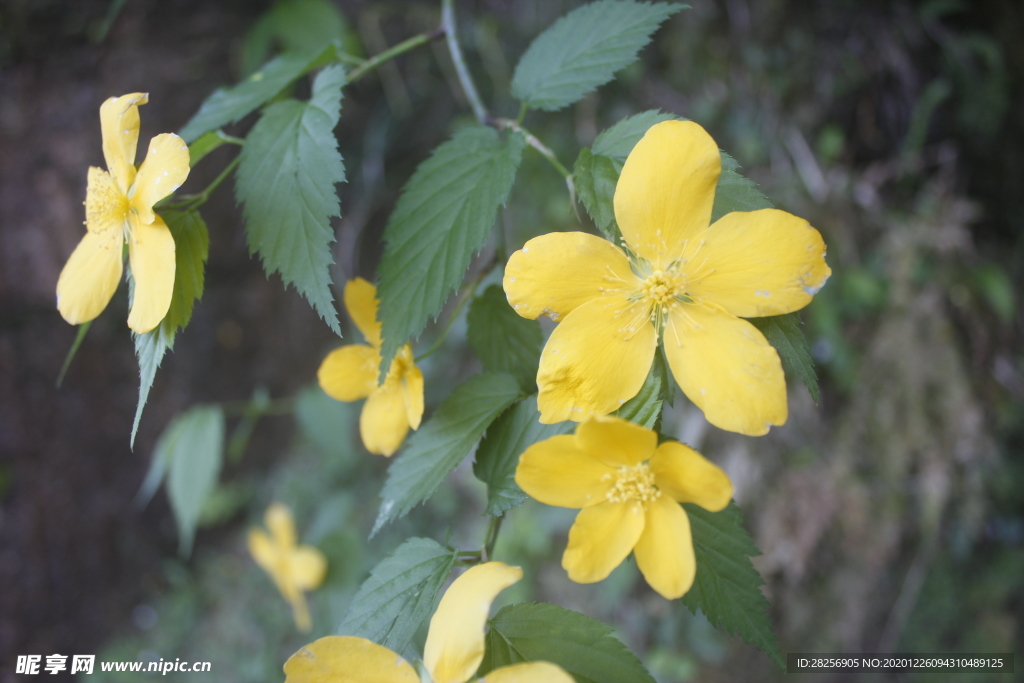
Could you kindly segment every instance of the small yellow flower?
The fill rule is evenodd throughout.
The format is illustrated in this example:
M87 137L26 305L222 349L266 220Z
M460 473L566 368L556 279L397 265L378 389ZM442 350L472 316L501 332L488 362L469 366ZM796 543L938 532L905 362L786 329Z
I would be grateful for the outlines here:
M360 434L365 447L372 453L390 456L398 449L411 426L414 430L419 427L423 411L423 375L414 362L410 345L406 344L395 357L384 382L378 385L378 371L380 366L381 326L377 319L378 302L375 287L362 278L355 278L346 284L343 297L346 309L368 344L342 346L329 353L318 370L318 380L321 387L328 395L340 401L353 401L368 397L360 415Z
M269 536L260 528L249 529L248 544L250 553L258 565L270 575L279 591L291 606L296 626L300 631L307 632L311 630L311 619L304 592L317 588L323 581L327 566L327 559L316 547L298 545L292 514L288 507L280 503L272 503L265 512L265 523L270 532Z
M545 314L560 323L544 347L537 376L541 422L552 423L611 413L639 391L651 367L659 338L663 341L669 367L683 391L717 427L749 435L761 435L787 420L786 387L779 356L756 327L742 318L784 314L806 306L830 274L821 235L804 220L777 209L729 213L709 226L720 165L719 148L703 128L692 122L668 121L652 126L627 158L615 191L614 210L627 250L600 238L580 232L547 234L530 240L508 260L503 284L510 304L522 316L533 319Z
M106 100L100 109L103 150L108 170L90 167L85 205L87 232L68 260L60 275L56 289L58 310L68 323L78 324L93 320L104 310L116 290L123 271L123 245L127 242L134 287L134 297L128 320L129 328L140 334L152 331L166 315L171 301L175 272L175 242L166 224L153 210L153 205L176 190L185 180L189 172L189 151L181 138L173 134L160 134L151 140L146 158L137 171L134 165L140 122L138 107L148 101L148 94L134 93Z
M667 599L680 598L693 584L696 568L689 519L680 502L694 503L714 513L727 507L734 489L726 473L691 448L675 441L657 445L657 433L617 417L596 417L579 424L574 435L559 435L532 445L521 456L514 480L528 495L547 505L581 509L570 531L562 563L572 581L590 584L604 579L633 551L638 567L652 588Z
M497 562L489 562L469 569L451 584L430 621L423 661L433 683L465 683L471 679L483 660L485 645L485 625L491 603L502 590L521 579L523 570ZM348 681L374 683L420 683L420 678L409 663L393 651L364 638L348 636L329 636L313 642L292 655L285 664L286 683L321 683ZM486 683L573 683L573 679L562 668L547 662L528 662L500 668L487 674Z

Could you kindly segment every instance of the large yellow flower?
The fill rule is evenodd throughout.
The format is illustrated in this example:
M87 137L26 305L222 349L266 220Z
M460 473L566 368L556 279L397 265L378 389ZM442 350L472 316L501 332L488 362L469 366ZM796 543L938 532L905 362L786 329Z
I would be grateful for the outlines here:
M160 134L151 140L146 158L137 171L134 165L140 122L138 107L148 101L148 94L134 93L106 100L100 108L103 151L109 172L95 167L89 168L87 194L85 202L87 232L68 260L60 275L56 289L58 310L70 324L80 324L94 319L104 310L116 290L123 271L123 246L126 241L134 286L134 297L128 320L129 327L139 334L151 331L165 317L171 301L175 272L175 242L166 224L153 210L153 205L176 190L185 180L189 172L189 151L181 138L173 134Z
M318 372L319 384L328 395L340 401L353 401L368 397L360 416L360 434L365 447L372 453L390 456L399 448L410 427L415 430L420 424L423 411L423 375L415 364L410 345L406 344L395 357L384 382L378 385L378 372L380 365L381 326L376 316L379 304L374 286L362 278L355 278L346 284L343 297L346 309L368 344L342 346L331 352L323 361Z
M824 261L825 246L819 233L804 220L777 209L729 213L709 226L721 157L714 140L695 122L668 121L652 126L627 158L615 191L614 210L627 250L585 232L552 233L530 240L508 260L503 283L509 302L520 315L532 319L545 314L560 322L544 348L537 376L541 422L550 423L611 413L638 392L648 373L661 336L669 367L683 391L718 428L758 436L787 420L785 380L778 355L754 326L741 318L778 315L804 308L832 272Z
M502 590L520 580L523 570L498 562L489 562L469 569L451 584L431 620L425 646L423 661L433 683L465 683L471 679L482 662L485 648L485 625L491 603ZM285 664L286 683L420 683L420 678L409 663L393 651L363 638L348 636L330 636L318 640L293 654ZM572 677L559 667L547 662L528 662L496 669L486 675L486 683L574 683Z
M307 632L311 631L311 619L304 592L315 589L322 583L327 567L327 559L317 548L298 544L292 514L288 507L280 503L272 503L265 512L265 524L270 531L269 535L259 528L250 529L248 539L249 550L256 563L269 574L282 595L291 605L296 626L300 631Z
M571 529L562 563L572 581L586 584L603 580L633 551L637 565L651 587L668 600L683 596L693 584L696 567L688 516L679 503L692 502L714 513L727 507L734 489L725 473L694 450L678 442L657 443L657 433L617 417L595 417L579 424L574 435L558 435L532 445L521 456L514 480L530 496L547 505L581 509Z

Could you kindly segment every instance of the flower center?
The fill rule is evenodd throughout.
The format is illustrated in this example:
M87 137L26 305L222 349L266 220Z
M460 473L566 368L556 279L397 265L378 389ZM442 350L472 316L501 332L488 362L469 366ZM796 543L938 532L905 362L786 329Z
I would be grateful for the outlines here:
M614 477L615 481L607 495L607 501L612 502L638 502L645 503L653 501L661 495L660 491L655 485L655 477L646 462L633 466L621 466L615 474L606 476Z
M685 285L684 279L679 273L668 271L659 270L655 271L644 280L641 291L643 296L658 305L667 305L683 292Z

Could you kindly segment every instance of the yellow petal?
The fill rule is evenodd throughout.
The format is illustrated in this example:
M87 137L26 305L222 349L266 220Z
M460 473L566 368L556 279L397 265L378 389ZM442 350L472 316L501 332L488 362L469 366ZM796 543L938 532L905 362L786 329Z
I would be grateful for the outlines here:
M719 428L751 436L763 435L774 425L784 425L788 415L785 380L777 352L754 326L748 322L719 311L693 304L678 304L672 308L663 337L667 361L673 374L686 396L703 410L708 421Z
M584 508L604 502L612 485L613 469L581 448L575 435L558 435L533 444L521 454L515 477L516 483L529 495L544 504L570 508Z
M340 401L353 401L367 397L376 390L380 355L375 349L367 345L347 345L335 349L326 356L318 370L317 376L320 387L331 397Z
M653 431L631 422L614 416L605 416L588 420L580 424L576 430L576 438L580 448L609 467L632 466L648 460L652 457L657 446L657 434Z
M591 583L603 580L628 556L635 546L643 531L645 522L643 503L635 502L608 502L581 510L569 532L568 543L562 559L562 565L567 571L570 579L579 583Z
M249 530L248 539L248 549L255 562L268 573L272 573L279 556L279 552L265 532L257 528L253 528Z
M154 204L175 191L185 180L189 173L189 154L188 147L180 137L174 134L159 134L151 140L146 158L141 165L137 174L131 199L132 207L138 214L141 223L152 223L155 215L152 209Z
M345 307L356 326L370 345L379 348L381 342L380 333L381 326L377 319L378 303L375 286L364 279L358 277L351 280L346 284L343 296Z
M499 668L488 673L481 681L487 683L575 683L575 679L558 666L547 661L536 661L517 664Z
M118 97L111 97L100 106L100 114L104 156L108 167L122 193L126 194L136 178L135 161L140 122L138 106L148 103L148 93L134 93Z
M297 539L293 516L290 509L282 503L276 502L267 507L265 514L265 523L270 531L274 544L280 549L286 549L296 547Z
M695 577L696 565L688 516L680 505L665 494L648 504L645 529L636 546L635 553L638 567L650 586L668 600L679 598L689 590Z
M104 310L115 292L120 281L123 270L122 253L122 241L120 231L103 233L90 231L85 235L72 253L60 274L56 290L58 310L66 321L75 325L93 320Z
M717 144L702 127L691 121L665 121L650 128L629 155L623 167L614 196L614 210L619 227L630 249L660 269L679 258L687 242L696 238L709 226L716 185L720 174L720 154Z
M411 665L393 651L363 638L347 636L327 636L304 647L290 657L285 664L286 683L419 683L419 677Z
M475 673L483 658L485 643L485 624L491 604L499 593L522 578L522 569L499 562L490 562L470 568L454 581L441 600L431 620L425 645L423 662L433 678L433 683L465 683Z
M390 457L399 448L407 433L409 424L404 397L398 382L389 381L372 393L364 405L360 417L360 431L363 444L369 452Z
M152 224L143 224L130 214L129 219L131 226L128 242L129 259L135 284L133 302L128 321L129 328L140 334L149 332L159 324L167 313L171 302L175 273L175 241L162 218L155 216Z
M666 442L658 447L650 463L650 467L655 476L655 483L661 491L676 501L694 503L712 512L718 512L727 506L733 495L733 488L730 480L724 471L695 450L684 444L676 442Z
M323 553L315 547L309 546L300 546L291 553L289 560L289 566L290 578L297 588L304 591L312 590L320 586L325 576L327 568L327 560Z
M623 250L604 239L581 232L548 233L530 240L511 256L506 267L503 284L509 303L521 316L532 319L545 315L557 321L578 307L600 296L605 291L615 291L633 286L638 279L631 271L627 257Z
M594 415L603 415L614 411L638 392L649 373L657 343L657 335L641 304L630 302L620 295L605 295L583 304L568 314L551 335L541 355L537 378L540 422L548 424L569 420L580 421Z
M754 317L778 315L797 310L807 305L832 272L825 261L825 245L820 234L805 220L774 208L750 212L736 212L728 214L715 223L703 237L704 243L689 264L700 277L695 281L692 276L686 292L692 299L710 301L732 314L741 317Z
M120 258L124 230L129 212L129 200L118 187L116 182L110 174L96 167L90 167L88 174L88 183L85 203L87 230L92 233L108 235L111 240L116 238L118 254Z
M424 409L424 383L423 374L417 366L411 364L405 367L401 377L401 390L407 418L410 427L414 430L419 429Z

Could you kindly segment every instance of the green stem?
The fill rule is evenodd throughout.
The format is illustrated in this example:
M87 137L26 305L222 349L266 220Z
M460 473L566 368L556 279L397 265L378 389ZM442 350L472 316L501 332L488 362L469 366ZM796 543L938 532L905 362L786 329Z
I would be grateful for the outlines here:
M444 27L432 31L419 34L408 39L366 60L347 74L347 82L350 83L372 71L381 65L415 48L428 43L444 35Z
M197 194L183 196L181 201L168 204L160 208L188 210L194 210L206 202L212 193L228 176L238 165L240 161L240 155L233 159L211 183L201 192ZM243 139L240 143L244 143Z
M443 343L455 321L458 317L465 305L472 297L483 278L490 271L490 267L483 268L472 283L460 295L459 299L443 330L427 351L418 356L414 359L417 363L431 355L438 350Z
M456 22L454 13L453 0L442 0L442 29L444 30L448 47L459 81L479 123L485 125L490 121L490 117L480 97L470 74L457 39Z
M519 132L524 135L527 145L540 153L563 178L569 193L571 206L576 212L576 195L575 186L572 174L558 159L555 153L545 145L535 136L522 126L520 122L509 119L499 118L494 123L500 129L509 129ZM520 119L525 112L525 104L520 111Z
M493 560L493 553L504 517L504 515L500 515L491 518L489 526L487 531L485 545L483 553L484 558L488 561Z
M56 383L57 388L60 388L65 375L78 351L80 346L91 326L92 322L91 320L80 325L74 341L66 357L59 374Z
M517 124L522 124L523 121L528 110L526 103L522 103L516 121Z

